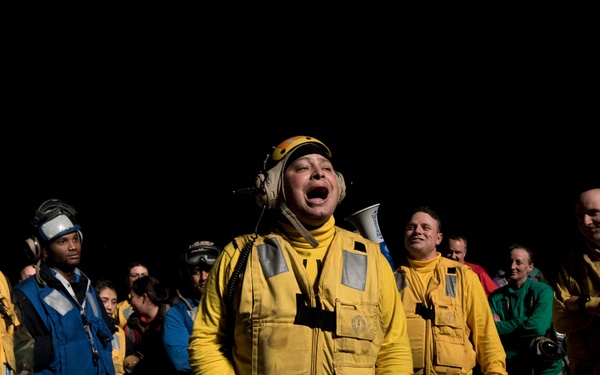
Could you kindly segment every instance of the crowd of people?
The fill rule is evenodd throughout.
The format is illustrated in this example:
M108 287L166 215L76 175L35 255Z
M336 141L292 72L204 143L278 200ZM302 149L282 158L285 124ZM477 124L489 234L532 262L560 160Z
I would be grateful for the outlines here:
M600 373L600 358L593 349L600 343L600 186L585 186L577 191L573 205L581 240L564 259L554 286L549 283L535 266L533 249L515 242L507 250L505 264L493 279L483 266L466 261L467 237L459 233L443 234L441 218L431 206L417 206L403 223L405 253L393 268L377 242L336 225L334 213L347 194L343 175L334 168L332 152L323 142L308 136L293 136L275 147L255 180L256 201L263 210L254 232L239 235L222 247L210 241L197 241L179 253L179 287L168 288L142 260L128 263L124 279L128 295L120 301L114 281L104 278L92 279L79 267L83 254L83 230L75 208L60 199L45 200L35 212L25 250L34 263L26 265L14 286L0 271L0 360L5 375L53 374L110 375L135 374L401 374L588 375Z

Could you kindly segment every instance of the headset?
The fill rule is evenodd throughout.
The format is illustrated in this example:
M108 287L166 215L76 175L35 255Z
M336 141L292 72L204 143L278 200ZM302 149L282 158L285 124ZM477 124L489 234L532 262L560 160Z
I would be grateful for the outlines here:
M272 168L260 172L255 178L254 184L256 193L256 200L259 205L268 209L274 208L278 203L280 198L279 196L282 186L284 166L292 153L302 144L311 143L320 146L322 150L328 158L331 158L331 153L328 147L320 141L312 137L302 136L294 136L279 144L265 161L265 168L268 161L276 163ZM346 194L346 186L344 178L341 173L336 171L339 192L338 203L342 201Z
M81 228L77 220L77 212L73 207L58 199L51 199L42 203L38 208L32 221L31 225L36 232L33 236L25 240L25 250L28 257L36 261L40 259L42 247L42 241L48 242L65 234L77 231L82 242L83 238Z

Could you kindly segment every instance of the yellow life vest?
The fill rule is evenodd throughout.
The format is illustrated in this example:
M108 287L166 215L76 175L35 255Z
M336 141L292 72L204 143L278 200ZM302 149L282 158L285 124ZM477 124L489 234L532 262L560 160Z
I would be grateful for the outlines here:
M384 336L379 307L380 286L378 280L378 262L384 260L376 243L367 242L359 235L341 228L336 228L336 233L324 260L320 277L315 286L310 281L303 264L296 251L281 235L273 234L257 238L241 278L241 287L234 298L236 308L235 345L241 350L232 349L239 357L247 353L252 356L236 362L238 366L245 366L239 373L298 373L298 367L307 367L306 372L324 374L335 368L338 374L347 371L374 374L380 346ZM251 240L251 236L241 236L233 240L241 246Z

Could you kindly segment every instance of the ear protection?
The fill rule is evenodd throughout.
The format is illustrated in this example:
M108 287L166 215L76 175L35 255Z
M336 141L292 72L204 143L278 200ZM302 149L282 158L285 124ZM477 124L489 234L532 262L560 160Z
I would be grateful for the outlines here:
M83 237L80 226L77 222L76 217L77 212L73 207L58 199L51 199L42 203L37 210L31 224L35 232L33 236L25 240L25 250L28 257L36 261L40 259L42 247L40 237L45 240L49 240L77 230L81 242ZM67 220L59 220L64 218L56 219L60 215L66 216ZM53 221L55 218L56 222L46 228L46 224Z
M258 192L256 196L256 200L259 205L266 208L271 209L275 207L280 199L279 194L282 188L283 174L283 168L295 148L302 144L309 142L314 143L323 147L329 157L332 157L329 149L321 142L314 138L302 136L298 136L288 139L277 146L270 157L271 161L278 162L272 168L267 171L263 171L256 176L254 184ZM346 194L346 185L342 174L336 171L339 192L338 203L342 201Z

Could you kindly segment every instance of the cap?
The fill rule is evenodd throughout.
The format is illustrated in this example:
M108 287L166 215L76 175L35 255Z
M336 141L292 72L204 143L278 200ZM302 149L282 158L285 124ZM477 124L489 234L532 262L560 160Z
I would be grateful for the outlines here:
M188 266L194 266L204 264L211 266L213 265L221 251L220 247L214 246L214 242L206 241L197 241L190 246L182 255L182 261Z

